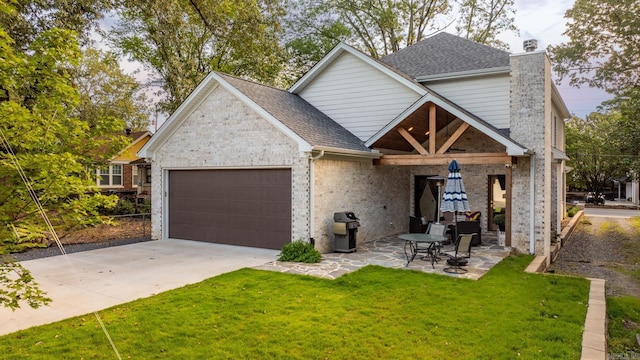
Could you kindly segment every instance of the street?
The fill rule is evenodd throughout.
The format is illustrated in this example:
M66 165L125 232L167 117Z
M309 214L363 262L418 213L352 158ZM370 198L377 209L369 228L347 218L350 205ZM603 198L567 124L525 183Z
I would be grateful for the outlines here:
M584 213L585 216L598 217L621 218L628 218L636 216L640 216L640 210L627 209L623 207L617 209L613 208L606 208L588 207L590 208L585 208Z

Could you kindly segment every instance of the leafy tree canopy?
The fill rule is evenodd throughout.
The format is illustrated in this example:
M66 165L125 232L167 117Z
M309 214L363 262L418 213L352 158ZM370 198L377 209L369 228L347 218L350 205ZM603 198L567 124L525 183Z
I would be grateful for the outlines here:
M514 0L458 0L458 12L452 17L450 0L423 0L415 1L403 0L383 1L361 0L326 0L322 1L300 0L290 10L287 23L286 46L293 59L290 73L299 75L303 73L319 60L340 40L356 47L375 58L380 58L420 41L426 37L447 28L455 22L458 34L471 40L507 50L508 46L496 38L503 31L518 31L514 24Z
M65 30L53 29L44 32L32 42L27 53L15 53L9 45L11 40L5 32L0 32L0 57L6 60L0 63L0 79L4 86L1 91L4 100L0 102L0 129L3 135L3 145L0 149L0 180L5 185L0 188L0 238L11 238L13 233L10 225L34 234L43 234L35 206L19 175L14 160L18 161L31 181L34 189L46 209L56 215L61 224L93 223L100 220L95 210L96 206L107 204L113 200L93 193L95 188L95 175L91 175L87 168L106 161L124 146L126 138L119 135L124 127L123 121L110 117L104 118L92 125L73 115L79 103L79 94L71 79L71 73L81 55L73 34ZM87 148L96 150L91 152Z
M4 11L0 13L0 25L13 40L12 46L23 50L42 33L54 28L71 30L75 32L80 43L84 45L90 43L91 31L98 29L98 22L112 6L111 0L76 0L72 1L64 0L2 0L3 3L11 4L12 12Z
M219 71L267 83L273 83L281 70L284 52L279 40L281 30L280 22L285 13L281 0L244 1L228 0L157 0L149 1L123 0L118 9L119 21L109 38L113 46L132 59L139 61L158 76L157 82L164 90L167 97L161 104L164 110L171 112L177 108L204 77L211 71Z
M150 111L147 97L133 77L122 72L116 56L112 53L104 52L91 48L86 48L78 65L72 69L72 79L80 94L80 100L74 110L73 114L89 124L90 129L101 131L101 129L96 129L104 119L110 117L123 120L127 127L135 131L148 129L149 123Z
M460 3L460 18L456 29L459 35L471 40L484 44L505 50L509 50L509 46L505 43L497 38L502 32L511 31L517 34L518 30L514 23L515 7L515 0L462 0Z
M584 119L573 117L566 125L566 152L570 159L567 165L573 169L569 174L568 182L571 186L585 189L596 192L601 193L607 188L613 178L626 176L635 161L636 157L625 154L625 142L619 137L622 131L621 126L624 122L618 112L611 111L605 113L593 112Z
M577 0L572 9L567 11L565 17L569 20L565 34L570 38L569 42L549 47L550 54L555 65L554 70L562 76L569 77L572 85L587 84L593 87L603 88L613 93L638 85L640 80L640 3L636 0Z

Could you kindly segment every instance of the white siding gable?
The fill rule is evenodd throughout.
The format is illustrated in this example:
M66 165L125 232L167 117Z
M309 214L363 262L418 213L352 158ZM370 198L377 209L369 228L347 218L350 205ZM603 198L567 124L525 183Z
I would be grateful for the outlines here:
M461 78L429 82L425 82L424 85L497 128L501 129L510 127L510 79L508 74L467 78Z
M362 140L365 141L375 134L404 110L421 97L418 93L350 53L344 52L336 59L318 76L299 93L301 97L330 117Z

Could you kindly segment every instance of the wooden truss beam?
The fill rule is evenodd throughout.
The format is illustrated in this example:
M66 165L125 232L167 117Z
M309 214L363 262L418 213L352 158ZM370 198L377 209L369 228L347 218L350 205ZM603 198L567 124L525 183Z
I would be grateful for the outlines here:
M512 165L512 157L504 153L458 153L450 154L422 155L383 155L379 160L374 160L374 164L381 165L448 165L454 158L461 165Z
M437 154L443 154L452 146L454 142L460 138L460 137L470 126L467 122L463 122L449 138L440 148L437 152Z
M428 155L429 153L408 131L403 128L399 127L397 131L406 141L410 143L415 150L420 154L424 155Z

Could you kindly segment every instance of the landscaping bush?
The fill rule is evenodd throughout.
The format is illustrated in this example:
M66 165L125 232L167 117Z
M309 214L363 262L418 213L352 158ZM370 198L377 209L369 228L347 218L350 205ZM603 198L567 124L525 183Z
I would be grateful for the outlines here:
M499 226L500 231L505 231L505 223L506 217L505 219L505 214L498 214L494 216L493 221L494 224Z
M321 259L321 255L319 251L314 248L312 244L298 240L283 246L279 259L279 261L295 262L312 263L318 263Z
M123 198L119 198L117 203L115 207L109 209L105 208L101 209L100 213L103 215L126 215L135 213L135 205L133 201Z
M579 210L580 209L576 206L569 206L567 210L567 216L569 217L573 217Z

